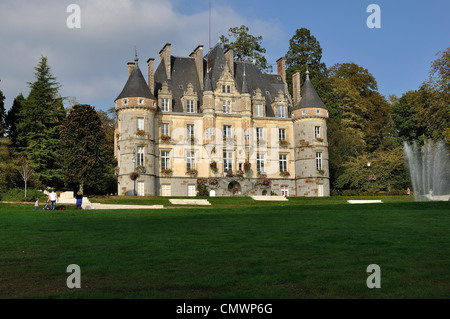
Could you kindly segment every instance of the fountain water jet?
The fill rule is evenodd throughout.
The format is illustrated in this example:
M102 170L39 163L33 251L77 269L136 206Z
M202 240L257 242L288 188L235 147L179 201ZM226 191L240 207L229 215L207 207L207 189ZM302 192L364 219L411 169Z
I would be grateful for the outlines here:
M411 180L415 201L438 200L450 200L450 186L449 182L450 176L450 164L449 155L443 141L435 142L431 141L427 141L420 149L415 141L412 144L404 143L404 150L409 168Z

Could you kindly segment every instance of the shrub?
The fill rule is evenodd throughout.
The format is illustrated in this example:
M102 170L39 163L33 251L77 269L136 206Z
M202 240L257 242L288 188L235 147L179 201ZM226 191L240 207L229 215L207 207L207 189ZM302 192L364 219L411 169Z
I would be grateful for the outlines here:
M25 198L24 193L24 189L15 188L7 191L1 194L0 195L0 199L3 201L24 202L34 202L38 197L41 204L43 201L44 203L47 198L47 196L40 191L35 189L27 189L27 195Z
M197 184L197 196L209 196L209 192L206 186L207 185L201 184Z

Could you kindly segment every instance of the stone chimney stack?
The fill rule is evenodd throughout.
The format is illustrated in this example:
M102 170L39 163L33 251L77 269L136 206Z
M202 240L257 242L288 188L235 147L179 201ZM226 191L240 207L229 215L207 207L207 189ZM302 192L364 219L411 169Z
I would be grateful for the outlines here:
M150 58L147 60L148 70L148 85L151 92L154 96L154 72L153 74L154 66L154 58Z
M295 105L300 102L300 93L301 95L300 88L300 71L296 71L293 75L292 77L293 101L294 105Z
M277 65L277 74L281 76L284 82L286 82L286 72L285 63L285 59L283 56L276 61Z
M234 51L232 49L228 49L225 53L225 57L228 65L230 69L232 75L234 76Z
M166 43L159 53L160 55L160 61L164 60L167 78L170 79L171 77L171 53L170 51L171 45L170 43Z
M190 57L194 58L200 85L203 89L204 82L203 67L203 47L204 46L200 45L190 54Z
M129 62L127 63L128 67L128 77L130 76L134 68L135 64L135 62Z

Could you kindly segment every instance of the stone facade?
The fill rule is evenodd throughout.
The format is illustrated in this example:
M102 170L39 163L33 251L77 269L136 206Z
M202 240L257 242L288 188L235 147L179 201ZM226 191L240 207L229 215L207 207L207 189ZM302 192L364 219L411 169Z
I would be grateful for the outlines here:
M214 191L215 196L258 195L313 196L329 196L328 150L326 122L328 112L307 78L300 95L300 84L298 80L293 101L289 95L286 84L283 58L277 61L278 73L272 75L262 74L253 63L233 61L233 51L223 52L219 44L203 57L203 47L199 46L187 57L175 57L171 55L171 45L167 43L160 52L160 63L154 73L153 68L154 59L147 60L148 78L146 82L139 68L137 59L128 65L129 76L124 88L115 101L118 120L115 138L115 152L118 162L118 195L185 196L195 196L198 183L205 184L208 190Z

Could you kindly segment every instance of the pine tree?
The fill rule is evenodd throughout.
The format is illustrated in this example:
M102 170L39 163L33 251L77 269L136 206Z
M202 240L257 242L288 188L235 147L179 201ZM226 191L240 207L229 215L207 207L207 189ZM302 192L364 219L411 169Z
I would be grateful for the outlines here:
M249 28L244 25L239 26L241 27L234 27L229 29L228 35L234 39L234 41L232 41L223 35L220 36L220 39L225 49L233 49L234 58L237 58L238 61L252 60L254 59L257 66L263 72L272 72L272 68L267 62L266 58L264 57L264 53L266 53L266 49L261 46L262 36L254 36L248 33Z
M84 188L96 189L103 180L107 169L107 160L105 154L106 139L101 120L98 114L92 106L88 105L75 105L69 112L66 118L60 128L61 144L61 152L63 156L63 175L67 187L74 187L76 183L83 193L86 189Z
M18 127L17 127L20 121L20 115L22 107L24 103L25 99L22 93L14 99L13 104L6 116L5 122L6 126L7 134L11 141L12 147L17 148L21 148L17 141L19 133Z
M17 137L17 141L20 146L19 151L22 155L27 157L30 161L30 165L38 175L41 182L45 185L55 187L59 187L61 183L60 174L60 168L58 156L59 132L59 127L65 116L65 111L63 105L63 100L58 92L60 86L55 77L51 73L46 57L41 56L41 60L35 70L35 82L29 84L31 90L26 100L24 101L19 114L20 120L17 126L19 133Z

